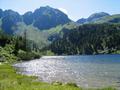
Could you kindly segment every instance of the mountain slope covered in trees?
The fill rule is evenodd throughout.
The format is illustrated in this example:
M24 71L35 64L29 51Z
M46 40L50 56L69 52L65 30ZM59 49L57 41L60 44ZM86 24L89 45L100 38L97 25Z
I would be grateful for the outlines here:
M36 28L31 25L26 25L23 23L18 23L15 28L16 28L16 30L14 34L18 36L20 36L24 37L24 33L26 30L27 35L26 36L28 40L30 40L34 41L35 44L36 42L37 47L40 49L47 46L51 43L53 42L51 41L53 41L60 38L60 36L61 38L63 33L64 35L64 28L66 28L70 30L73 28L77 27L78 25L74 23L70 22L72 23L70 23L63 25L59 25L50 29L43 30L41 31L37 28Z
M7 34L12 35L25 37L24 36L25 31L27 34L27 39L30 40L34 41L39 49L50 44L52 40L57 38L59 34L59 33L64 27L64 25L71 22L71 21L66 14L65 14L59 10L48 6L44 7L41 7L37 9L33 12L27 12L23 15L20 15L19 13L12 10L8 10L2 11L4 10L0 9L0 28ZM76 26L75 23L74 25Z
M87 24L89 25L85 24L87 25L82 25L75 29L71 30L70 31L65 33L62 38L59 39L55 41L51 44L50 49L55 53L59 55L74 55L79 54L77 55L82 54L104 54L119 53L120 49L120 25L112 24Z
M37 58L41 58L39 57L41 56L39 51L37 50L39 50L34 42L35 41L29 40L28 41L26 37L15 36L10 35L6 34L0 30L0 62L12 63L21 60L19 61L24 60L29 60ZM26 36L26 32L25 35Z
M87 18L85 20L84 18L77 21L77 23L69 19L67 15L60 11L60 10L52 8L48 6L44 7L41 7L33 12L26 12L23 16L18 13L12 10L8 10L2 11L4 10L0 9L0 27L5 33L10 35L14 35L14 37L19 37L24 38L25 36L27 41L28 39L30 49L34 49L39 51L43 48L48 48L51 43L50 51L51 50L57 54L92 54L107 53L111 53L118 52L119 50L119 30L120 16L119 14L115 15L109 15L108 13L102 12L93 14ZM116 43L113 44L114 40ZM118 34L115 33L117 32ZM25 35L26 32L26 37ZM114 33L112 34L109 33Z

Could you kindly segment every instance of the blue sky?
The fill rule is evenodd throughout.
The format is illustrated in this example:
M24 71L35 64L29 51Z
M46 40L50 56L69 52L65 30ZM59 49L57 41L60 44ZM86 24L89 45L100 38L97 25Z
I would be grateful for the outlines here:
M11 9L20 13L21 14L25 13L27 11L33 11L37 8L39 8L39 7L48 5L54 8L57 8L65 12L71 19L76 21L77 20L81 18L85 18L92 14L92 13L99 12L107 12L111 14L120 14L120 0L0 0L0 8L4 10L9 9Z

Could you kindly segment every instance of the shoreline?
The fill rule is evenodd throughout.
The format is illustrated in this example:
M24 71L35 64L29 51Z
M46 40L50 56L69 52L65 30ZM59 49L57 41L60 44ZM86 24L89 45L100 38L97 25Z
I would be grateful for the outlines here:
M112 84L109 84L109 85L105 85L105 83L104 83L104 86L99 86L98 87L96 86L94 87L94 85L96 85L96 83L93 84L93 86L91 86L92 84L89 85L89 87L86 86L84 86L85 84L82 85L82 84L80 84L76 82L78 85L80 85L80 88L82 86L83 88L86 87L86 88L102 88L102 87L108 87L108 86L112 86ZM46 60L50 58L53 57L53 59L56 58L56 56L43 56L41 59L44 58L48 57ZM50 78L51 80L58 81L62 82L61 80L58 79L52 79L52 78ZM29 67L29 64L31 65L32 64L34 65L33 63L34 63L34 61L31 62L29 62L29 64L28 64ZM30 74L29 71L30 70L36 66L32 67L31 69L28 70L28 76ZM40 78L42 77L43 78L43 80L45 80L47 77L45 77L45 79L44 79L44 77L41 76L40 75L38 77L40 76ZM44 82L52 83L46 80L46 81L43 81ZM34 72L31 73L32 76L34 74ZM43 64L43 65L46 65L46 63ZM61 58L61 56L57 58ZM20 64L20 66L22 66L22 64ZM25 64L25 68L27 64ZM86 84L90 82L86 82ZM24 64L23 64L23 67L24 67ZM65 76L61 74L62 76ZM93 81L95 77L93 78ZM78 80L82 82L81 80ZM40 62L42 61L39 60ZM99 81L98 83L101 82ZM37 65L36 63L35 65ZM27 73L25 75L27 75ZM98 85L100 85L99 83ZM19 64L18 67L19 67ZM44 74L47 75L47 74ZM67 75L70 76L70 75ZM65 77L62 77L65 78ZM32 63L30 64L30 63ZM42 71L42 70L40 69ZM63 56L62 56L63 57ZM93 56L94 57L94 56ZM78 58L79 58L79 57ZM44 59L43 59L44 60ZM35 61L36 62L36 61ZM40 64L41 65L41 64ZM23 73L24 74L24 73ZM37 76L37 75L36 76ZM75 80L75 79L74 79ZM91 79L92 80L92 79ZM67 82L67 81L66 81ZM69 81L68 81L69 82ZM94 82L94 81L93 82ZM64 82L63 82L64 83Z
M33 76L29 76L16 73L16 71L14 67L9 64L3 64L1 65L0 66L0 78L3 78L1 79L3 80L0 79L1 80L0 83L0 88L2 90L9 90L9 88L7 88L7 87L8 82L10 85L9 85L12 89L13 90L23 90L25 89L19 89L22 88L26 88L25 90L27 89L31 90L35 89L36 90L86 90L86 89L79 87L75 84L74 83L70 83L64 84L59 82L55 82L51 84L39 81L37 81L37 77ZM101 90L116 90L115 88L109 87L108 88L98 89ZM2 83L1 81L7 81L5 80L9 80L5 83ZM4 85L2 84L6 85L6 87L5 85L3 89L1 86L2 85ZM99 90L97 89L89 89L92 90ZM4 74L6 76L1 76ZM12 83L9 83L10 81ZM30 83L30 88L29 86ZM18 89L13 89L16 88ZM88 88L87 90L89 90ZM25 85L22 85L23 84Z
M12 64L0 63L0 67L4 66L5 65L11 67L9 68L15 72L14 74L16 75L25 76L24 80L25 79L30 78L30 79L34 79L32 80L37 82L35 83L43 83L47 85L51 85L49 86L53 87L56 86L54 87L58 86L61 87L65 86L65 88L67 84L66 84L59 82L55 82L51 83L53 84L42 81L38 81L37 77L38 78L39 77L33 76L23 75L19 73L18 74L15 68ZM79 87L74 83L69 83L70 85L71 86L67 85L71 88L78 88L76 89L67 89L69 90L87 90L85 89L84 88L83 86L83 88ZM117 90L117 89L110 87L102 89L93 88L91 89L87 89L88 90ZM40 59L42 58L46 58L47 57L49 58L54 57L52 58L61 57L66 57L64 56L42 56ZM71 56L97 56L95 55L68 55ZM19 63L28 62L30 61L19 61L21 62L16 62L15 64ZM68 90L66 89L54 89L57 90ZM120 55L118 54L111 54L113 55ZM53 89L46 89L49 90L55 90ZM42 90L40 89L35 89L38 90ZM3 89L1 90L5 90L7 89ZM106 54L109 55L110 55L110 54ZM38 60L38 59L34 59L37 60ZM29 60L32 61L34 60ZM31 90L33 89L28 89ZM0 83L1 85L1 81Z

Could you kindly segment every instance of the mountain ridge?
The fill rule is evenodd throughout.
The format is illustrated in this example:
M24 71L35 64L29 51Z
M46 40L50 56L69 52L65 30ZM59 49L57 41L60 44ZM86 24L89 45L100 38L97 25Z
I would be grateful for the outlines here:
M88 18L82 18L77 21L77 23L82 24L90 23L100 19L103 17L108 16L109 16L111 15L105 12L98 12L100 13L95 13L91 14Z
M115 24L118 23L116 24L120 23L120 14L115 14L111 15L107 13L103 12L99 12L101 13L95 13L91 15L87 18L82 18L77 21L76 22L76 23L81 24L97 24L108 23L113 24L111 23Z
M67 15L58 9L55 9L51 7L47 6L45 7L41 7L37 9L33 12L29 12L31 11L24 13L26 14L21 15L17 12L9 9L9 10L2 11L4 10L0 9L0 18L2 22L2 25L1 26L4 31L9 34L15 33L13 32L15 31L11 28L17 25L16 24L19 22L23 22L27 25L33 25L33 26L38 28L40 30L48 29L58 26L56 25L61 25L59 24L63 25L72 21L72 20L69 19Z

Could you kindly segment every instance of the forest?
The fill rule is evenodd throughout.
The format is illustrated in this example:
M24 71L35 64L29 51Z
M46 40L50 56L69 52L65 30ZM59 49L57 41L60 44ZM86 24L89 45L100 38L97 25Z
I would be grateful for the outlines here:
M51 44L49 48L55 53L59 55L78 55L85 54L83 55L88 54L88 55L95 54L119 54L120 52L120 25L118 24L84 24L86 25L81 25L78 27L74 29L70 30L69 31L70 32L64 32L64 34L62 38L56 40ZM68 30L64 29L65 30L67 31Z
M0 34L0 62L7 62L11 63L22 60L29 60L33 59L40 58L40 55L37 51L37 47L35 43L34 45L34 42L26 39L27 38L23 37L11 35L5 34L1 29ZM26 33L25 34L26 36Z
M86 25L81 25L77 27L73 28L65 28L65 27L59 32L58 36L54 37L53 41L48 45L43 47L41 50L39 47L40 46L33 41L28 39L27 38L27 34L25 31L23 36L11 35L4 33L1 29L0 34L0 53L1 61L4 62L6 61L11 62L23 60L29 60L39 58L44 55L84 55L103 54L119 54L120 52L120 25L118 24L84 24Z

